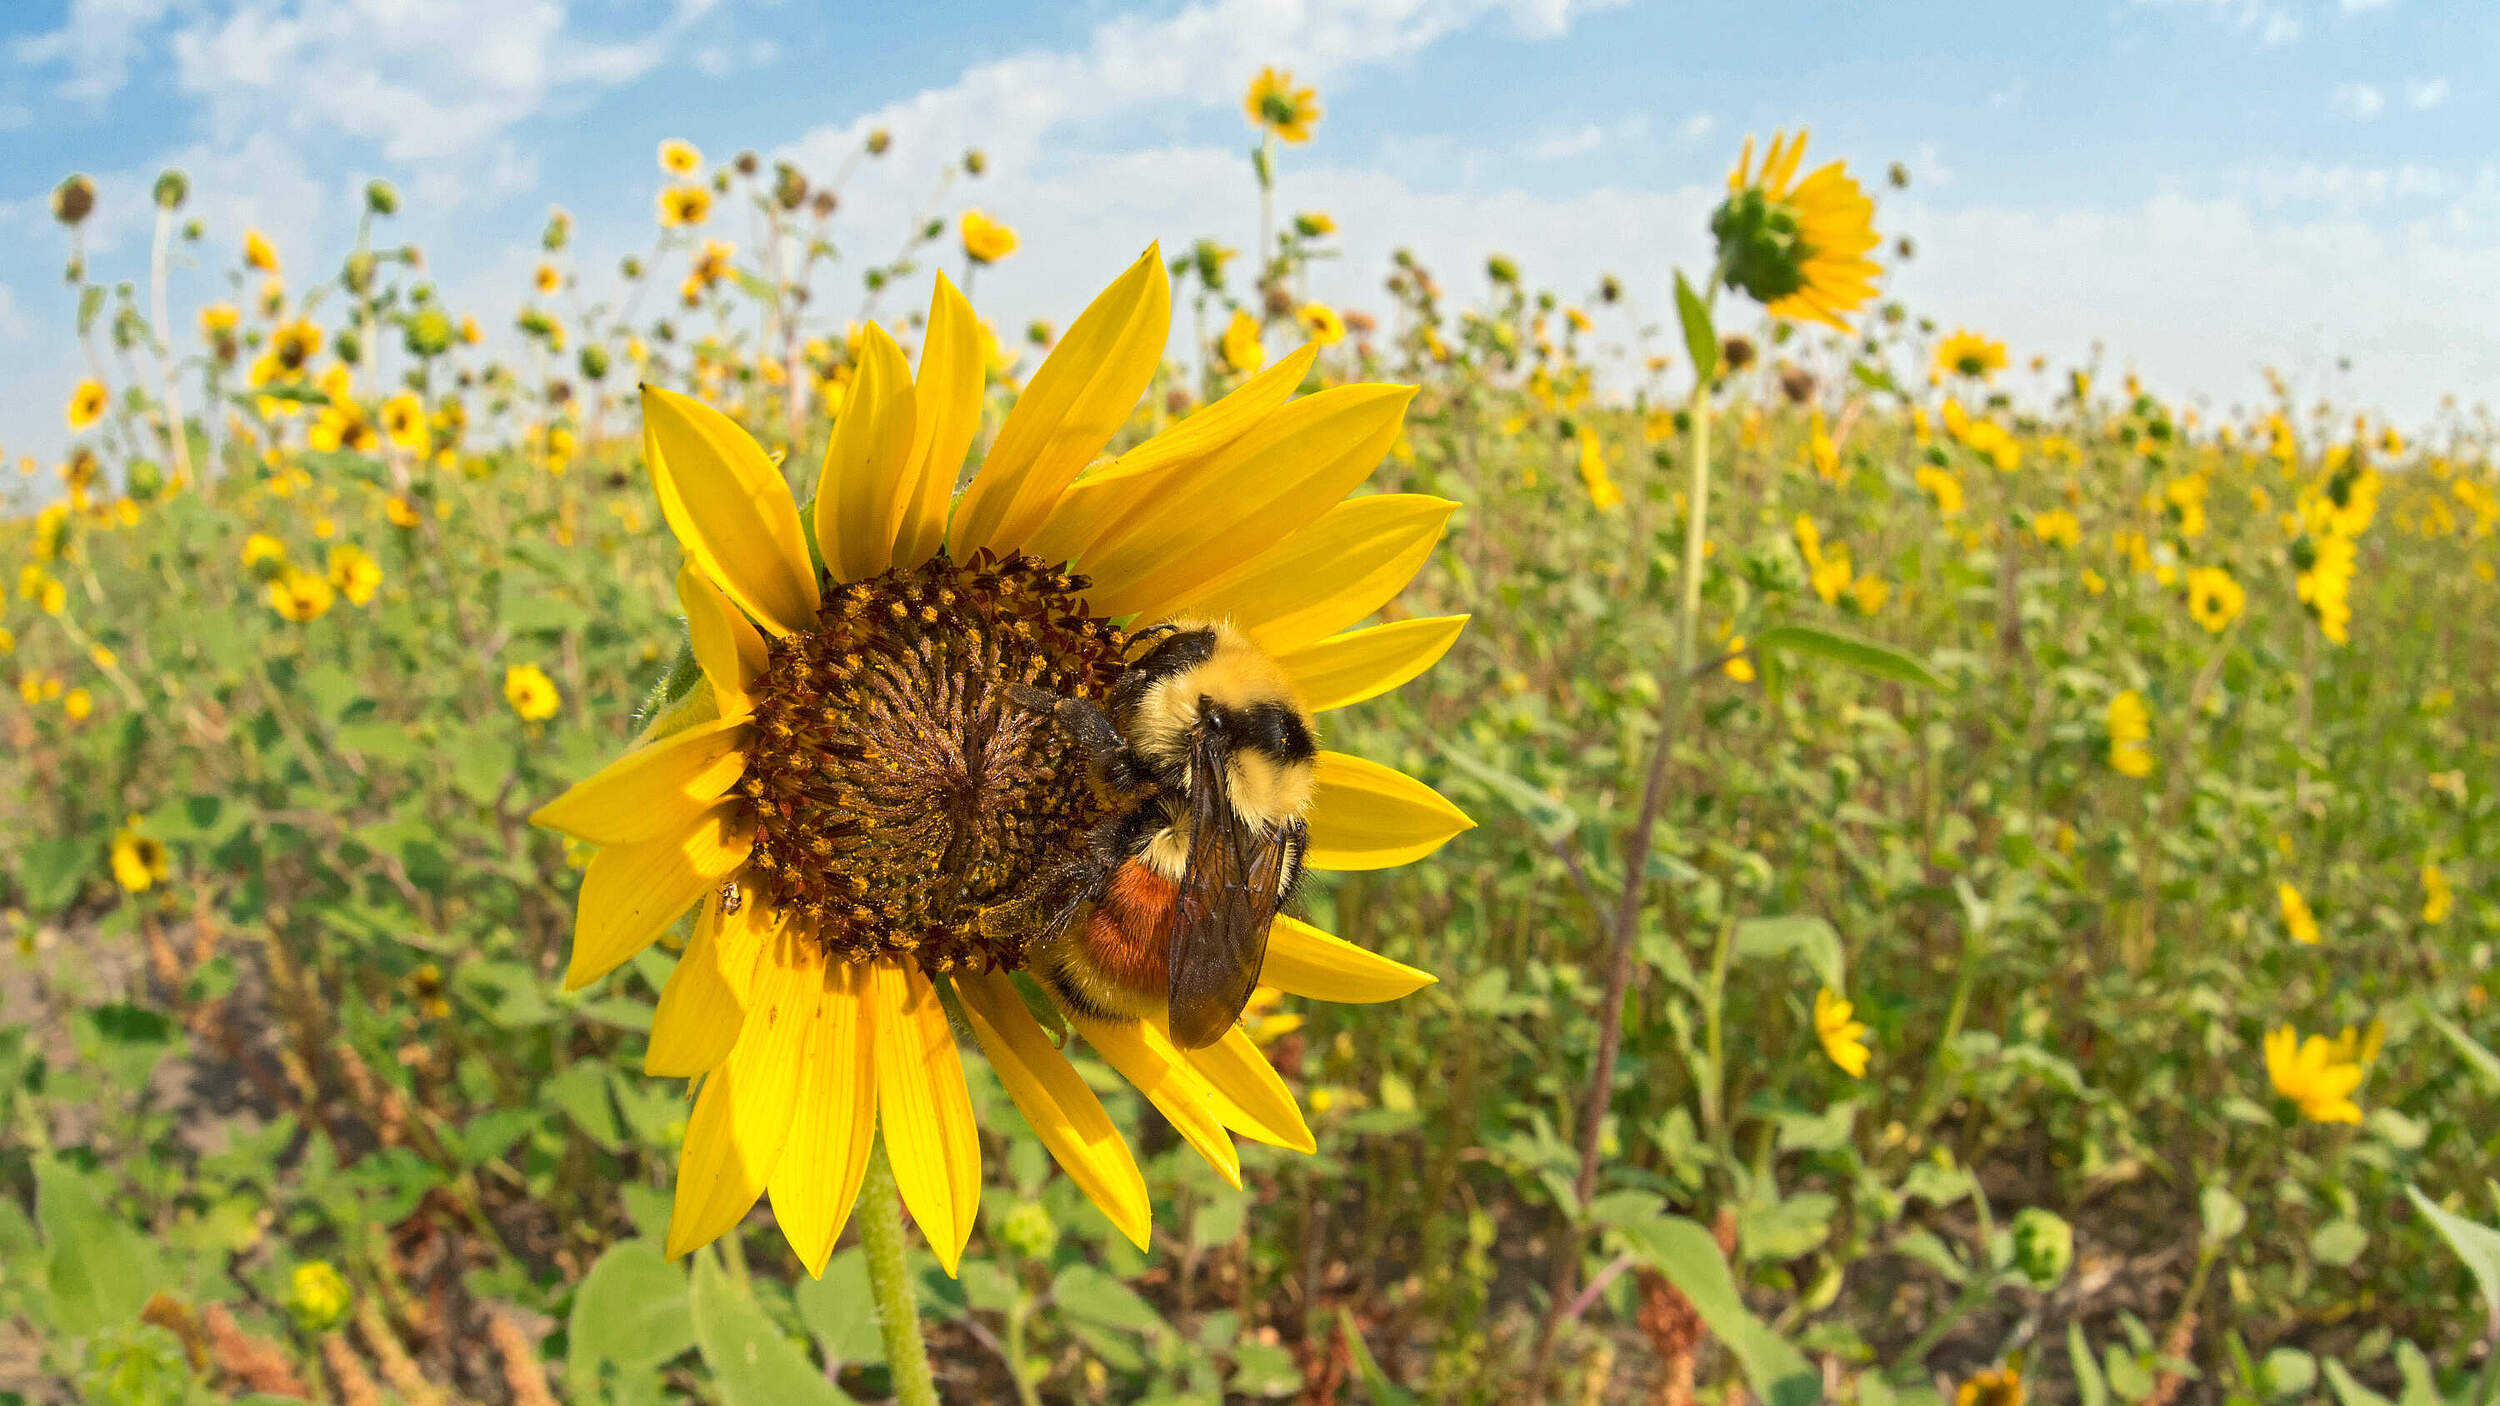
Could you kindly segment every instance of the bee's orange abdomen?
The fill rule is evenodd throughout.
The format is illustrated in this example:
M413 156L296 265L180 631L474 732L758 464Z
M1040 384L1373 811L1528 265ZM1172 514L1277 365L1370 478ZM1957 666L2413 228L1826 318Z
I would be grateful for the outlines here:
M1128 860L1114 873L1107 892L1089 917L1088 947L1105 975L1133 991L1162 992L1168 985L1168 954L1165 934L1179 887L1136 860Z

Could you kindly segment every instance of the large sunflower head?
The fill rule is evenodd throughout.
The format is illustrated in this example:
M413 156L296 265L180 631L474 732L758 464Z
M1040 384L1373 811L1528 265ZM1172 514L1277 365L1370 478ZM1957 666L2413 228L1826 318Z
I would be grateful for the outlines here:
M1872 225L1873 204L1839 161L1797 178L1808 135L1802 129L1792 137L1776 133L1758 170L1750 137L1729 177L1729 196L1712 215L1711 230L1717 243L1720 278L1764 305L1773 315L1817 322L1847 332L1846 315L1872 299L1881 266L1865 256L1880 241Z
M869 327L808 508L800 507L773 460L729 418L689 397L644 388L645 455L663 515L690 557L677 582L691 642L635 747L534 817L598 848L581 886L568 986L599 980L694 908L693 933L656 1010L645 1072L698 1079L667 1248L680 1255L736 1226L764 1193L800 1261L821 1273L882 1136L906 1206L951 1272L975 1223L981 1150L950 1021L959 1014L1028 1123L1077 1184L1135 1244L1147 1245L1148 1192L1124 1140L1043 1025L1050 999L1022 970L1039 932L1028 898L1082 854L1106 808L1073 737L1018 697L1103 698L1128 665L1137 633L1173 618L1229 621L1314 714L1374 696L1425 670L1453 643L1465 616L1348 629L1391 599L1430 553L1454 504L1404 493L1349 498L1398 435L1410 388L1351 384L1289 401L1314 360L1307 346L1136 449L1096 462L1153 378L1169 331L1170 289L1152 248L1077 319L1016 400L963 491L955 489L983 419L984 333L965 297L939 277L916 372L882 327ZM1239 1184L1232 1134L1307 1151L1316 1146L1288 1089L1238 1026L1204 1048L1184 1048L1161 1017L1108 1020L1064 1016L1222 1175ZM1322 750L1308 820L1310 868L1370 870L1420 859L1471 823L1428 787L1380 764ZM1431 977L1279 915L1269 930L1262 980L1313 999L1376 1001L1411 993Z

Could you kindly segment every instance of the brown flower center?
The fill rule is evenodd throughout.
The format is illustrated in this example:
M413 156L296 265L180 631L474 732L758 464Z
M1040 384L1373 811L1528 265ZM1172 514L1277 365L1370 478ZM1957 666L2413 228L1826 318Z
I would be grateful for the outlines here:
M986 936L975 923L980 910L1024 895L1038 877L1079 854L1101 811L1079 749L1049 717L1009 702L1003 686L1021 682L1063 696L1102 698L1120 671L1125 638L1107 621L1087 613L1080 579L1019 555L1000 561L982 553L966 564L944 558L827 590L813 627L773 642L756 691L755 739L741 786L755 824L755 898L782 911L840 958L912 955L927 969L1020 965L1022 938Z

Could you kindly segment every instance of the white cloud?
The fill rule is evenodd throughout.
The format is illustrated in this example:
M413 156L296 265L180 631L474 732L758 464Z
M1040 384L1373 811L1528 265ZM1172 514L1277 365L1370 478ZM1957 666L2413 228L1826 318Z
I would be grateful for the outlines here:
M335 134L372 141L388 161L411 163L457 160L489 148L510 127L567 94L621 85L642 76L668 55L714 0L678 0L671 15L646 34L624 40L591 38L569 28L565 0L358 0L333 6L306 0L266 0L181 25L170 38L177 86L204 103L210 131L227 137L270 129L293 134Z
M60 66L69 72L58 90L63 96L94 103L114 94L126 83L131 65L140 55L152 30L171 10L175 0L72 0L59 29L20 38L13 47L17 61L33 67Z
M2329 104L2332 110L2359 120L2367 121L2376 117L2385 108L2385 96L2376 86L2365 83L2344 83L2336 86L2330 95Z
M2380 9L2392 4L2394 0L2339 0L2339 8L2343 13L2352 14Z
M2443 76L2425 79L2407 80L2404 85L2404 94L2406 105L2414 110L2426 110L2439 106L2449 96L2450 84Z
M1701 140L1709 136L1717 126L1717 119L1709 112L1697 112L1684 120L1679 127L1679 135L1688 142Z
M1604 144L1606 132L1597 124L1587 124L1575 130L1553 133L1533 141L1525 149L1532 159L1550 161L1591 154Z

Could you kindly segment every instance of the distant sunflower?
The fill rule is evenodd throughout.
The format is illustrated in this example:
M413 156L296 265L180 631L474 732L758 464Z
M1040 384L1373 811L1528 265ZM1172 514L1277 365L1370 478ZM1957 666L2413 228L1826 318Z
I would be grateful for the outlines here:
M1819 322L1846 333L1845 315L1872 300L1881 266L1864 256L1881 241L1872 226L1873 205L1840 161L1796 179L1808 136L1802 129L1792 139L1776 133L1758 171L1753 165L1753 139L1747 138L1739 164L1729 173L1729 196L1712 216L1711 228L1718 245L1721 277L1778 316Z
M661 143L658 150L659 163L663 171L671 175L682 177L691 175L701 170L703 159L700 151L690 143L679 139L668 139Z
M1254 78L1245 95L1244 107L1252 125L1288 143L1300 144L1309 141L1312 127L1323 115L1314 87L1294 85L1292 73L1268 65Z
M2196 622L2210 632L2219 633L2238 618L2245 606L2245 591L2225 568L2207 567L2193 570L2188 575L2189 609Z
M2008 365L2004 344L1967 329L1958 329L1937 345L1934 361L1935 369L1941 374L1988 380Z
M978 209L966 209L960 218L960 234L965 254L975 263L985 265L997 262L1014 253L1019 245L1018 236L1012 227L990 218Z
M712 205L712 192L698 183L666 187L658 196L660 224L668 229L702 225L708 218Z
M97 380L87 379L79 382L75 388L66 408L67 423L72 432L81 432L91 427L100 420L110 401L106 387Z
M665 1250L680 1256L735 1227L764 1193L799 1260L821 1274L881 1136L904 1203L951 1274L972 1231L981 1185L979 1140L949 1014L958 1012L1023 1116L1074 1182L1141 1249L1149 1243L1149 1193L1125 1141L1029 1005L1044 989L1017 975L1032 933L993 918L1080 850L1099 811L1074 741L1004 696L1010 682L1098 698L1122 670L1132 632L1177 616L1227 618L1273 660L1313 712L1384 693L1428 668L1455 640L1463 615L1349 630L1392 598L1437 542L1453 503L1407 493L1351 497L1398 435L1410 387L1345 385L1288 402L1313 363L1306 347L1122 457L1088 469L1146 391L1167 345L1171 291L1152 247L1077 319L1024 389L963 492L954 486L983 419L984 333L965 297L938 279L916 375L884 328L870 324L806 514L770 457L728 417L686 396L644 388L645 455L662 513L691 558L677 580L693 648L636 747L538 812L533 820L600 847L582 882L567 988L598 981L699 904L691 939L659 1001L644 1070L698 1080ZM1287 1087L1239 1026L1205 1049L1179 1047L1161 1020L1108 1021L1068 1020L1228 1182L1240 1184L1233 1134L1308 1152L1316 1145ZM1472 823L1431 789L1383 764L1323 750L1309 822L1311 868L1370 870L1420 859ZM1263 981L1293 996L1334 1001L1394 1000L1433 978L1283 916L1270 931Z

